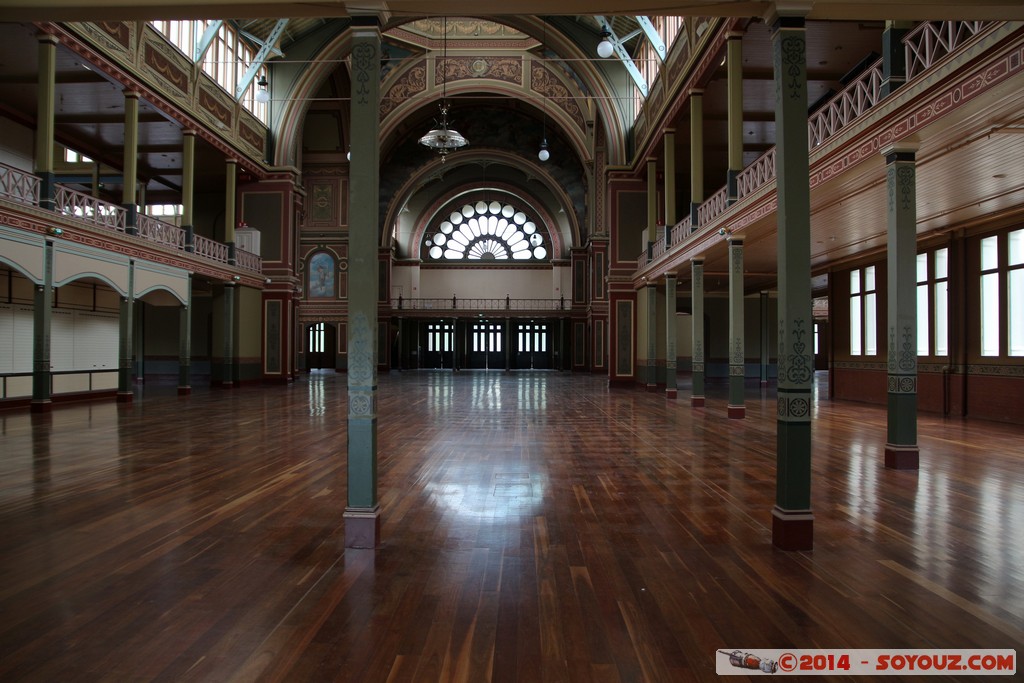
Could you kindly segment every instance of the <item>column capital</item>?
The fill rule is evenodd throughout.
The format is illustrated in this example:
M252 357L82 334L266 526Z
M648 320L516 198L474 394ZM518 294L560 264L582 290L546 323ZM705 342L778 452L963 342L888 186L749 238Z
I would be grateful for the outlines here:
M893 142L881 148L880 153L885 157L888 163L890 157L894 155L904 155L908 154L912 156L916 154L920 146L920 141L914 135L905 139Z
M690 259L692 265L701 266L703 265L705 260L704 257L694 257Z
M687 90L687 94L692 97L701 97L704 93L704 88L691 88Z
M742 30L736 29L731 29L726 32L726 39L730 41L735 40L741 40L745 36L746 32Z
M40 32L37 36L38 42L43 43L51 43L54 45L60 44L57 36L51 33L44 32Z
M776 0L769 7L763 17L766 24L772 27L773 31L782 28L803 28L805 19L812 9L813 0Z
M727 242L730 246L742 246L744 241L744 236L742 235L729 234L726 238Z

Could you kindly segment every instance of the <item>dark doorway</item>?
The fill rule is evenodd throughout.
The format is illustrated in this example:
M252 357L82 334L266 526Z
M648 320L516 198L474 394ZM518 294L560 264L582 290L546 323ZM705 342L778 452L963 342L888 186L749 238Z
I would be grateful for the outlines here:
M307 326L306 331L306 349L307 369L335 369L336 365L335 359L336 333L334 325L320 322Z

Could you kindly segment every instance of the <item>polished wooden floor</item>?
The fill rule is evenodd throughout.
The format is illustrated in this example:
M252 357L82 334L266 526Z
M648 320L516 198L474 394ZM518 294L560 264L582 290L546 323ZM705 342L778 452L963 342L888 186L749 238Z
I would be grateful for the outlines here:
M1024 638L1024 427L921 416L921 471L884 470L885 413L877 406L819 401L814 426L815 550L803 553L778 552L769 541L774 496L775 404L772 391L750 390L745 421L727 420L725 387L709 387L706 410L634 390L608 389L603 378L547 373L525 374L418 372L380 376L379 441L384 546L375 551L344 549L346 406L343 375L313 375L290 386L201 391L180 399L171 387L147 387L131 406L100 403L59 406L48 416L0 412L0 681L715 681L715 650L754 648L1021 648Z

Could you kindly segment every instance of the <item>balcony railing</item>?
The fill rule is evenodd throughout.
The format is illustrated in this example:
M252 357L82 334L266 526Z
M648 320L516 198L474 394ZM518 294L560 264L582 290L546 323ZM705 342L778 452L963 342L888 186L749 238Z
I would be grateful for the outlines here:
M878 60L808 120L808 139L811 150L881 102L882 60ZM965 21L937 21L920 23L903 38L906 55L906 82L912 80L962 46L975 36L993 26L997 22ZM773 147L743 170L737 177L737 199L741 200L776 178L776 148ZM688 217L672 227L670 240L667 248L656 253L645 249L637 259L638 269L643 269L681 243L695 231ZM698 227L703 227L727 210L726 188L722 188L698 207Z
M921 23L907 34L904 39L906 66L906 77L908 81L931 67L944 57L955 51L961 45L985 29L993 22L973 21L935 21Z
M39 205L40 182L37 176L19 170L4 164L0 164L0 197L19 203L35 206Z
M812 149L836 133L850 122L878 103L881 98L882 74L882 59L878 59L875 63L833 98L809 119L808 144Z
M180 250L184 250L186 238L185 230L146 215L137 215L138 236Z
M435 311L439 314L453 311L553 311L568 310L572 305L563 298L557 299L531 298L460 298L454 295L450 298L407 298L399 297L391 300L392 310L427 311Z
M125 234L127 230L127 211L122 207L58 184L54 193L54 209L57 213L74 220L81 221L93 227ZM39 177L0 162L0 199L41 208L41 185ZM187 251L186 233L182 228L140 213L136 218L136 237L183 252ZM193 244L195 256L229 265L229 246L201 236L193 236ZM262 272L262 259L256 255L238 248L235 258L235 264L238 268L258 273Z

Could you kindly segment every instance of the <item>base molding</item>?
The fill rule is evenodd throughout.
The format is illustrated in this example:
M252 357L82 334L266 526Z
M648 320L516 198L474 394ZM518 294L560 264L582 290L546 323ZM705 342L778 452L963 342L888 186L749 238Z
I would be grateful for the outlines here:
M776 505L772 512L772 537L773 545L783 550L792 551L813 550L813 515L811 510L784 510Z
M191 386L179 386L177 389L177 395L187 395L191 394L192 390Z
M370 549L377 548L380 544L380 505L370 508L354 508L348 507L343 514L345 522L345 546L349 548Z
M30 404L30 412L35 413L47 413L52 412L53 405L51 400L32 400Z
M728 405L727 412L729 419L745 419L745 405Z
M677 389L666 389L665 396L666 394L666 399L673 399L673 400L677 398L678 393Z
M691 396L691 407L697 408L705 406L705 396Z
M658 385L654 383L649 383L645 385L645 387L646 391L652 393L657 392L658 388Z
M915 470L919 469L919 455L920 451L918 446L900 446L886 443L884 459L886 468L901 470Z
M133 392L121 392L119 391L116 396L116 401L119 403L126 403L133 402L134 398Z

